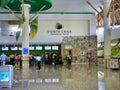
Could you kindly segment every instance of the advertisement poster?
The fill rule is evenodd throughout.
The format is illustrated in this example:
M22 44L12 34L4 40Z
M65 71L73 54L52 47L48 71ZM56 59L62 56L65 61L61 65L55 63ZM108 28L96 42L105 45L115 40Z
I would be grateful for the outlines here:
M9 72L0 72L0 81L9 81Z

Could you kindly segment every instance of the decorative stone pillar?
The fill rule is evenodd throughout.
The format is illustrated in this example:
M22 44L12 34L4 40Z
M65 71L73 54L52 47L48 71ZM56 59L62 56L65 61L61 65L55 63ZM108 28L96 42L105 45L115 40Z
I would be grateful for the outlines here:
M110 19L111 18L107 17L107 15L110 5L110 1L112 0L103 0L103 8L104 22L104 62L105 66L104 64L105 68L109 68L110 64L111 54L111 36L110 23Z
M61 51L62 61L65 62L64 60L65 58L64 47L64 42L62 42L61 45Z
M22 34L22 70L25 71L23 74L26 74L22 76L26 76L25 79L27 76L27 71L29 71L29 28L30 30L29 26L30 28L29 23L29 13L30 5L28 4L24 4L24 6L22 6L22 10L24 14L25 20L23 29Z

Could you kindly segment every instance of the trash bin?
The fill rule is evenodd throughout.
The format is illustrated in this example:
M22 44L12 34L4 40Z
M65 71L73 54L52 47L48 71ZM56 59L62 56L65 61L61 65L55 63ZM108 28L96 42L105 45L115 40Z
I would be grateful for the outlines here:
M11 65L3 65L5 66L0 66L0 88L5 87L12 88L13 84L13 66Z

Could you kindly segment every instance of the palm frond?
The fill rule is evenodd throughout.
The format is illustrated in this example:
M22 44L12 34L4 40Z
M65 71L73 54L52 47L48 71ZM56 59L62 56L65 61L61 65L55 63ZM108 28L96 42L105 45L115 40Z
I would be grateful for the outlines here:
M4 8L9 2L11 0L0 0L0 7Z
M38 31L38 17L36 17L30 24L30 30L31 28L30 33L30 40L32 40L34 38Z

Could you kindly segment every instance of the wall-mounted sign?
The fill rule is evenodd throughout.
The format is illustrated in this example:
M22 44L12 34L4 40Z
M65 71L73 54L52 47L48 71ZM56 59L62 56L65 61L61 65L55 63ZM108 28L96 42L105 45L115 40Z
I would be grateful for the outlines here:
M28 54L28 48L23 48L23 54Z
M70 44L65 44L65 49L72 49L72 45Z
M68 35L72 33L72 31L70 30L62 30L58 29L60 30L47 30L48 34L51 35Z
M56 23L55 28L57 29L53 30L55 29L51 30L49 30L47 31L49 35L68 35L72 33L72 32L73 31L69 30L64 29L66 30L63 29L64 26L60 23Z

